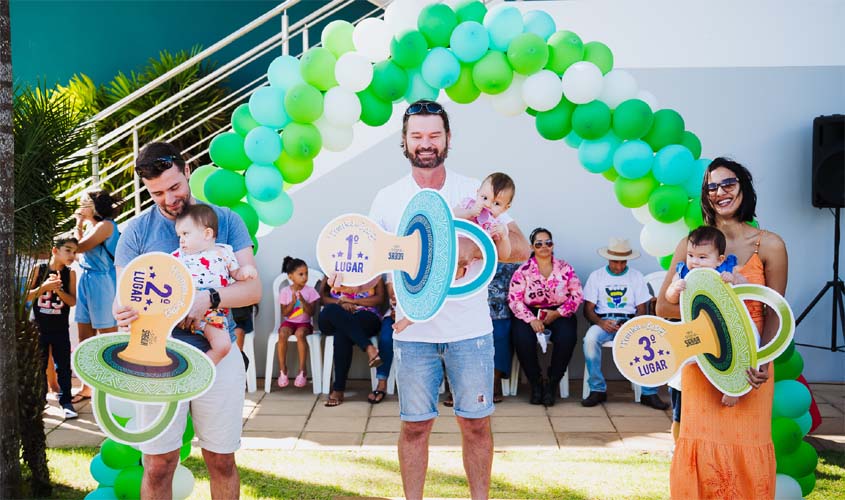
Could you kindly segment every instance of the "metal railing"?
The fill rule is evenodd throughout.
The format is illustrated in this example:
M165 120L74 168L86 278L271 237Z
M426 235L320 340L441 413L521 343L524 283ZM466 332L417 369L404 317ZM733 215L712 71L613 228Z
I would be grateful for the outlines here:
M204 91L232 76L243 75L246 67L255 62L261 63L269 54L290 54L290 41L300 38L303 52L309 48L309 30L314 26L333 19L348 19L350 13L343 10L354 4L356 0L331 0L298 20L290 22L289 10L302 0L287 0L266 13L98 113L82 126L91 127L94 132L91 146L77 153L91 159L91 176L65 190L61 196L72 202L78 200L88 189L99 188L117 182L112 191L117 197L123 199L123 210L117 221L125 221L135 216L152 203L148 196L143 196L145 189L133 169L141 145L139 138L149 124L192 99L201 97ZM104 121L179 75L194 68L202 62L261 26L280 18L280 31L234 57L191 84L117 127L107 131L100 130ZM268 81L265 72L261 76L234 90L207 108L183 120L168 130L148 140L161 141L172 141L180 139L207 122L221 116L229 116L233 108L248 100L249 96ZM210 141L217 133L231 130L231 125L227 124L214 133L209 134L184 148L182 152L192 163L207 154ZM131 144L131 151L122 155L115 154L109 165L102 165L104 157L110 157L107 153L119 148L130 149ZM383 15L383 8L376 7L351 23L356 24L365 18ZM265 66L272 60L268 57Z

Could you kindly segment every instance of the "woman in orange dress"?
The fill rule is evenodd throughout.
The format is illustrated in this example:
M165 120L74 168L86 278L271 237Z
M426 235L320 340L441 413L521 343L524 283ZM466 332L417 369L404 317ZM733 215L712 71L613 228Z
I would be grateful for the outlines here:
M740 398L735 407L722 406L722 393L711 384L695 363L683 367L682 392L683 398L680 435L676 445L670 475L670 490L672 499L773 499L775 491L776 463L771 436L771 417L774 383L766 381L772 377L772 363L748 371L748 379L754 389ZM756 197L750 172L740 164L725 158L716 158L706 169L702 187L701 206L705 222L718 228L725 234L727 242L726 253L736 255L741 266L735 269L750 282L767 286L784 296L787 282L788 260L785 246L778 234L758 229L749 224L755 216ZM761 345L768 343L779 328L776 314L766 315L762 303L746 301L746 306L761 335ZM680 318L679 308L665 300L665 291L672 279L672 274L667 274L657 301L657 314L664 317ZM685 259L687 244L686 238L677 246L670 269Z

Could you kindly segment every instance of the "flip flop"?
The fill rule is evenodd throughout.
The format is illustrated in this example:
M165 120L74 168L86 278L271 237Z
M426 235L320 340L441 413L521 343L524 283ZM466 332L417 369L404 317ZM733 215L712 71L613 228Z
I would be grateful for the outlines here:
M501 394L494 394L493 397L493 402L496 403L501 403L503 400L503 395Z
M383 361L378 354L375 357L371 358L368 362L368 366L371 368L376 368L380 367L383 363Z
M71 403L75 405L81 403L86 400L90 400L92 396L88 396L80 394L77 394L72 397Z
M371 392L370 396L375 396L372 398L368 397L367 399L370 404L377 404L381 402L384 398L386 396L386 392L384 391L379 390L375 390Z
M343 402L343 396L338 397L334 397L330 395L329 395L324 405L326 407L335 407L341 405Z
M449 407L451 407L450 408L454 406L454 401L451 397L443 401L444 406Z

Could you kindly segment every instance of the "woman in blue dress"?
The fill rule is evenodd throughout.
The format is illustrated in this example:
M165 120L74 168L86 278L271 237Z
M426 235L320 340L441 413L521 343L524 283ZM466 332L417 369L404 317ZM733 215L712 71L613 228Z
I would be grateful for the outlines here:
M114 262L114 254L120 234L114 218L117 214L114 198L106 191L98 190L89 192L83 195L78 209L74 214L76 221L75 235L79 240L77 255L82 272L77 285L77 302L75 312L75 319L78 325L79 342L81 342L99 333L108 333L117 331L117 324L112 312L112 305L116 291L116 278ZM82 390L71 400L75 404L91 397L91 387L83 386Z

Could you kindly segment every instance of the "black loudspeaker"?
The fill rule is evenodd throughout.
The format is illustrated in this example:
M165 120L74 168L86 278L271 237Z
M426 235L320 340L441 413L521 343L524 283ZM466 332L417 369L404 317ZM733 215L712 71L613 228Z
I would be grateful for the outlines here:
M816 117L813 122L812 190L812 203L815 208L845 208L845 115L837 114L833 115Z

